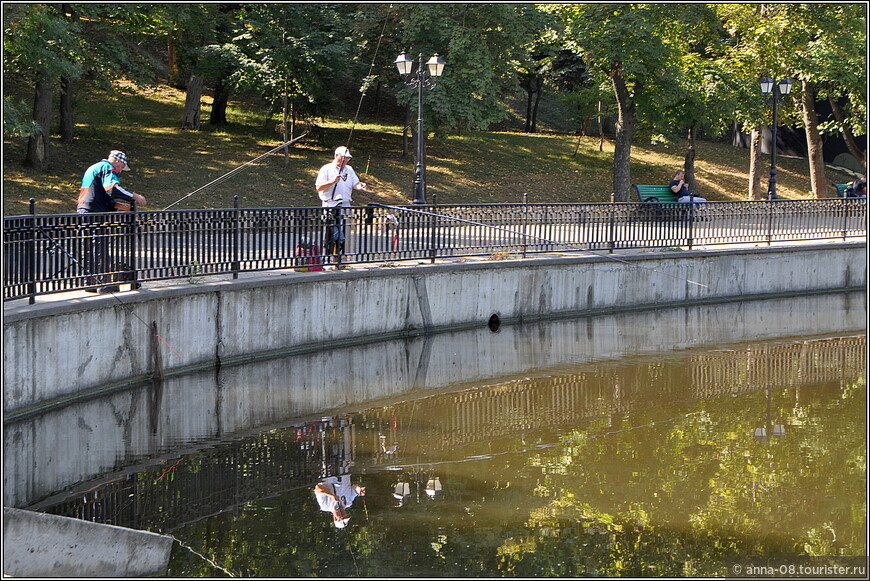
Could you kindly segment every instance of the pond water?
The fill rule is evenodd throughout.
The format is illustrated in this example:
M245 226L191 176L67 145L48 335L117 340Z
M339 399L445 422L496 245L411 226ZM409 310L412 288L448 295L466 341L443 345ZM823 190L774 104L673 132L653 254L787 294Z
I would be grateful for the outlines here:
M512 326L404 341L370 350L360 347L331 356L357 360L352 374L330 375L322 353L298 354L278 360L195 374L106 398L84 417L84 409L60 410L10 428L19 441L17 465L33 464L42 446L24 436L62 421L74 446L86 446L90 460L73 462L46 477L52 485L31 483L15 492L33 509L171 534L176 538L167 576L332 577L731 576L730 565L748 558L849 557L866 555L866 302L862 292L797 301L759 301ZM366 494L352 499L344 529L315 500L314 485L328 476L364 486ZM100 413L118 432L87 419Z

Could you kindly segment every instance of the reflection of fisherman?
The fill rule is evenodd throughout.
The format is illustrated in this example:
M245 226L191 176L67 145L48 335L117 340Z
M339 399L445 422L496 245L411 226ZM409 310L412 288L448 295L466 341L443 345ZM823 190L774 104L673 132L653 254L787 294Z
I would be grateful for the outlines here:
M357 484L351 484L351 474L346 474L339 477L328 477L316 485L314 489L316 499L322 511L332 512L334 525L338 528L343 528L347 525L349 518L347 511L357 496L365 496L365 488Z
M360 181L352 167L348 164L352 156L348 148L343 146L335 149L333 161L320 168L315 185L319 197L324 208L329 208L329 223L326 234L325 252L329 254L334 252L340 254L344 253L345 231L345 214L348 210L341 212L338 208L342 207L347 208L351 207L353 190L366 190L366 184Z

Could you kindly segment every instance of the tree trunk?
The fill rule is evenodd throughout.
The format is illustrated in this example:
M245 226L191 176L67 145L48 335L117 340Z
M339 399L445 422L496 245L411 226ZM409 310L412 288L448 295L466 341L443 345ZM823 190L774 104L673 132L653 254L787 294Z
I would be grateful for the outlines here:
M38 128L28 139L27 153L24 164L39 171L47 170L50 161L49 150L49 139L50 135L53 92L53 82L45 80L40 73L36 86L33 111L33 119L38 124Z
M182 130L198 130L200 126L201 104L202 91L204 79L200 76L196 75L192 75L188 82L184 112L184 118L182 126Z
M762 164L762 156L761 147L763 136L761 130L753 129L751 133L750 142L750 158L749 181L749 200L763 200L767 198L767 193L762 184L762 177L764 174Z
M860 150L856 143L853 135L850 129L845 123L845 118L842 109L837 101L833 96L829 96L829 101L831 105L833 114L841 128L841 133L848 150L858 162L866 170L866 157Z
M696 180L694 173L694 163L696 156L695 138L696 136L696 122L694 120L687 133L687 145L684 163L686 182L691 193L698 193Z
M406 109L406 122L403 129L403 145L402 158L406 158L408 155L408 130L412 123L411 111L411 107L409 105Z
M532 109L533 91L530 84L527 87L527 103L526 112L525 129L525 133L531 133L531 115Z
M604 133L604 126L603 111L602 102L598 100L598 116L597 116L599 135L599 151L603 151L603 145L605 140Z
M815 87L812 82L804 80L802 84L802 108L808 151L808 158L810 173L810 178L812 190L816 198L823 198L833 194L830 187L826 182L826 177L823 153L823 146L818 127L818 120L815 108Z
M226 113L230 92L229 88L226 84L223 78L217 81L214 92L214 97L210 115L209 124L214 125L225 125L228 123Z
M169 77L168 81L171 86L177 89L184 89L183 74L179 60L177 46L177 40L170 36L167 42L167 53L169 73Z
M285 75L283 97L282 120L282 140L285 144L288 140L289 142L288 135L289 134L288 127L288 81ZM289 147L284 147L284 165L286 168L289 164Z
M633 133L635 126L635 106L629 93L621 66L616 65L611 73L611 77L615 92L618 109L618 117L616 123L613 180L613 193L615 201L628 201L631 183L630 170L631 148ZM638 82L636 86L640 86L642 82Z
M543 78L539 76L536 79L536 84L535 99L532 111L532 120L531 131L536 134L537 131L537 115L539 107L540 100L542 95L543 85Z
M73 97L73 80L67 77L61 77L61 83L60 106L60 136L62 142L71 142L74 136L74 126L72 101Z
M60 86L61 90L60 97L60 137L62 142L71 142L74 136L73 101L73 80L67 76L60 79ZM79 19L78 15L70 4L61 4L59 8L60 13L66 17L72 23L76 23Z

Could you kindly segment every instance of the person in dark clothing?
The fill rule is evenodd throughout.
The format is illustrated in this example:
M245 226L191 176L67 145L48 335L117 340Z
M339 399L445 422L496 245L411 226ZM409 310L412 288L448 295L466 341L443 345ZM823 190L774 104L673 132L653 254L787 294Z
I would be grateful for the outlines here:
M683 203L687 203L691 202L696 203L703 203L707 201L706 199L695 194L690 193L684 180L685 174L684 170L681 169L676 171L674 178L669 184L670 188L678 197L678 202Z
M84 173L77 203L77 213L84 213L107 212L118 210L128 210L134 201L139 206L145 206L146 202L144 197L129 191L121 186L119 175L121 171L130 171L125 153L117 150L112 150L107 158L100 161L89 167Z
M91 214L129 210L134 202L138 206L146 206L146 200L143 196L129 191L121 186L119 175L121 171L130 171L125 153L118 150L111 150L107 158L92 165L84 172L77 202L77 214ZM105 276L111 269L111 259L105 237L99 231L98 218L87 220L91 227L85 239L84 266L94 287L85 290L92 292L106 293L117 292L121 289L116 285L106 284Z
M846 189L845 196L849 197L866 198L866 175L863 175L862 177L850 183Z

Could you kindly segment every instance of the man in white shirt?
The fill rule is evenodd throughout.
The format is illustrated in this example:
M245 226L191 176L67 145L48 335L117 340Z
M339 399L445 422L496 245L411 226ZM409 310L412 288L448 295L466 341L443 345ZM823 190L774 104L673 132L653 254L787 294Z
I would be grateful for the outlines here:
M335 150L333 161L321 167L315 185L318 194L324 208L328 208L327 226L324 241L324 251L327 255L336 254L336 268L341 268L341 256L344 252L345 240L347 236L347 228L346 219L350 212L353 190L366 190L366 184L360 181L354 170L348 163L352 156L347 147L341 146Z
M351 484L351 474L346 474L339 477L328 477L316 485L314 489L316 499L322 511L332 512L334 525L338 528L344 528L349 520L347 510L357 496L365 496L365 488L357 484Z
M339 205L350 208L352 201L352 190L366 190L366 183L360 181L352 167L348 164L352 156L347 147L341 146L335 150L333 161L321 167L315 185L323 207L334 207Z

